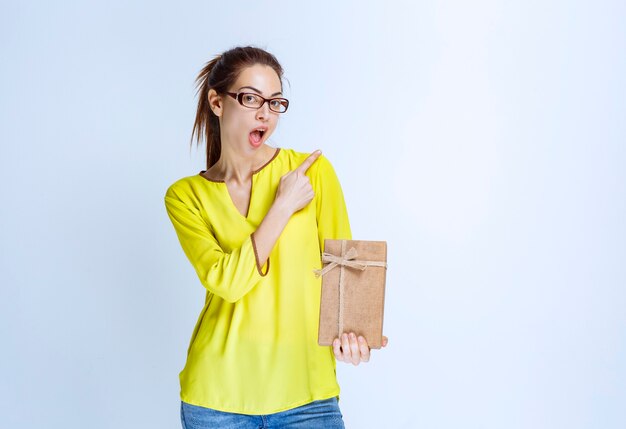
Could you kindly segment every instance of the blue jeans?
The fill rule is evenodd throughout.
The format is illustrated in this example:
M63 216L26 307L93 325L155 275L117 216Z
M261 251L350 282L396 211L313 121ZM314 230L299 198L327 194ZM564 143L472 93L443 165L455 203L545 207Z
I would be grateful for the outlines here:
M337 398L333 397L329 399L314 401L308 404L281 412L265 415L253 415L224 412L204 407L189 404L181 400L181 420L183 429L206 429L210 428L237 429L276 429L280 428L295 429L345 429Z

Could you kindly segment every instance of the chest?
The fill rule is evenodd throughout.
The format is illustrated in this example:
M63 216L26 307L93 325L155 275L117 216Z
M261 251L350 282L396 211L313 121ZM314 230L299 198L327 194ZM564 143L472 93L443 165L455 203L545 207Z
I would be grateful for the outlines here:
M252 179L248 182L243 184L230 183L226 183L227 192L229 196L232 203L239 213L244 217L248 217L250 205L252 190Z

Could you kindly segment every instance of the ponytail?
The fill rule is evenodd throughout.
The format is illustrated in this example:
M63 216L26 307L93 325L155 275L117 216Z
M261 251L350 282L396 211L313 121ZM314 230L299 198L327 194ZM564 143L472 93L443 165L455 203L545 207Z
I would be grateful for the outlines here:
M195 135L198 145L200 145L203 139L207 143L206 158L207 170L219 160L221 153L221 148L219 119L210 108L208 94L210 87L210 79L211 73L217 62L221 59L221 55L219 55L205 65L195 80L196 84L196 95L199 96L198 105L190 143L192 143Z

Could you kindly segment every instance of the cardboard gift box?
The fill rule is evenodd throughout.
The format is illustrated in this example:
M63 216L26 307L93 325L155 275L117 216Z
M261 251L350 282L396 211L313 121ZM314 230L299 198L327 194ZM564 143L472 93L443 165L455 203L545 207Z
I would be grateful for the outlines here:
M325 265L321 270L314 270L316 276L322 276L322 284L318 344L324 346L332 345L333 340L345 332L364 336L370 348L377 349L382 348L382 336L387 258L387 245L385 241L341 240L325 239L322 261Z

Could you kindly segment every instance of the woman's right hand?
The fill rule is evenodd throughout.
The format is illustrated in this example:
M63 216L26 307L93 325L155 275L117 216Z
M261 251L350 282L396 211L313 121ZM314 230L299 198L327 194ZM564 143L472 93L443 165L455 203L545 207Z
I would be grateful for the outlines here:
M306 206L314 197L314 192L308 176L305 174L310 166L314 163L321 154L321 150L316 150L305 159L296 169L292 170L281 177L279 185L276 193L275 202L279 203L285 207L293 214Z

